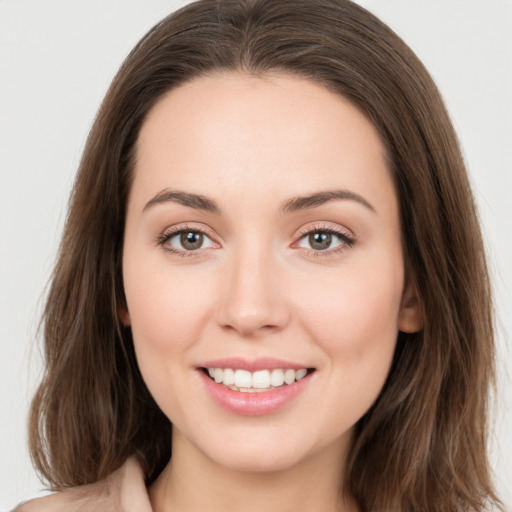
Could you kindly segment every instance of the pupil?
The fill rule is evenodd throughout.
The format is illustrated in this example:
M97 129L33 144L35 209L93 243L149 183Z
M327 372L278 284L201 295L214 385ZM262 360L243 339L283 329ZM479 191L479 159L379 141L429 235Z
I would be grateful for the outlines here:
M200 248L203 242L203 237L202 233L196 232L183 232L180 237L181 244L184 248L188 250L192 250Z
M317 232L309 235L309 242L311 247L315 250L324 250L329 248L331 244L332 239L332 235L329 233L321 232Z

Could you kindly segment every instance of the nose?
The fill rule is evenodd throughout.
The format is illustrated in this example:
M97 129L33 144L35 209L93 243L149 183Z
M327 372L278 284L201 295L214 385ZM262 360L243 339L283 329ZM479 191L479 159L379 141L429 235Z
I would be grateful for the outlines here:
M271 255L247 251L234 256L226 265L226 270L223 274L221 285L222 289L217 311L217 322L223 329L235 331L243 337L258 337L271 332L277 332L283 329L289 322L290 314L285 294L285 290L279 277L279 270L276 263Z

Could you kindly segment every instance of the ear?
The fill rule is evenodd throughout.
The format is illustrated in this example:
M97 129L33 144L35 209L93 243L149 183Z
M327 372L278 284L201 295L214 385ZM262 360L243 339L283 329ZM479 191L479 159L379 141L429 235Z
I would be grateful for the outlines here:
M423 328L424 320L416 288L409 280L406 283L402 297L401 307L399 315L399 321L398 326L400 331L407 333L414 333L419 331Z
M117 313L118 311L118 317L121 323L126 327L130 326L131 324L130 316L126 306L119 305L118 308Z

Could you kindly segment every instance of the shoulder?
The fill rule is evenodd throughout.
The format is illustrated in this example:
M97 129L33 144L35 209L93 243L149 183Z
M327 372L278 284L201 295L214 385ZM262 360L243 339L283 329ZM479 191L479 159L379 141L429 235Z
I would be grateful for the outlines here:
M15 508L12 512L98 512L99 509L103 512L125 512L121 507L116 499L112 500L104 496L102 492L96 492L100 489L92 489L90 493L79 488L73 488L71 489L55 493L47 496L30 500L22 503Z
M105 479L91 484L66 489L41 498L37 498L20 504L12 512L142 512L152 512L148 494L144 481L142 469L135 458L131 457L117 470Z
M123 512L119 505L118 494L114 492L111 496L107 491L108 488L104 481L98 483L65 489L39 498L29 500L18 505L12 512L98 512L99 509L103 512Z
M40 498L33 499L19 504L12 512L126 512L152 512L151 506L146 492L139 489L127 491L110 487L110 492L105 492L105 488L102 488L95 483L90 486L83 486L87 488L74 488L56 493Z
M142 512L152 512L150 501L145 484L142 470L135 458L131 457L117 470L105 479L91 484L66 489L46 496L21 503L12 512Z
M40 498L38 498L27 501L20 504L14 509L10 512L56 512L61 509L55 508L59 506L58 502L59 502L57 495L50 495Z

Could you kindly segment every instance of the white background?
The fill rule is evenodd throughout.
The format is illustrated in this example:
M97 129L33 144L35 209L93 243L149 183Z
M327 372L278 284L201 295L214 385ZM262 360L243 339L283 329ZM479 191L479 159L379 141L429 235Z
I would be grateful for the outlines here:
M186 0L0 0L0 512L8 510L21 500L34 496L42 487L31 467L26 447L26 419L29 401L39 374L40 360L36 331L44 290L56 252L64 217L67 199L85 139L97 108L122 59L151 26ZM494 277L498 315L499 386L491 444L497 485L507 504L512 505L512 370L510 345L512 324L512 0L359 0L394 28L418 54L430 70L442 91L461 139L480 209Z

